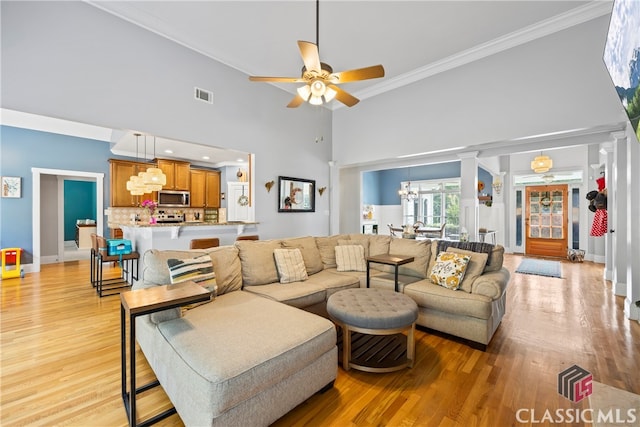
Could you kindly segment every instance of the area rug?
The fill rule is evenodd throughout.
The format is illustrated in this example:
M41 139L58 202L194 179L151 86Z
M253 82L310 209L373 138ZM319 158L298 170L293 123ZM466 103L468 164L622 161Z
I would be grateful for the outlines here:
M557 261L551 261L528 258L524 258L516 270L516 273L536 275L550 277L561 278L561 263Z
M640 413L640 395L636 394L594 381L592 381L593 391L589 398L590 407L593 409L593 427L625 426L637 425L638 419L637 418Z

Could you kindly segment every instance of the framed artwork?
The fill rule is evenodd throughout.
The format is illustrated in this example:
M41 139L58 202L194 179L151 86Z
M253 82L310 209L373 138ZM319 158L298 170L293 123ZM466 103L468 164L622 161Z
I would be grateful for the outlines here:
M3 176L1 179L1 189L2 193L1 194L3 198L21 198L21 177L13 177Z
M279 198L278 212L315 212L315 180L310 180L297 178L278 176Z

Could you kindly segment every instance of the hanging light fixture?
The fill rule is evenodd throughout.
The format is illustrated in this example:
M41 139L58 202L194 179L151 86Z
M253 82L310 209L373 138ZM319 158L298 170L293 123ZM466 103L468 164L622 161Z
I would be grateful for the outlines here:
M411 189L410 172L410 168L408 168L408 181L406 185L398 191L399 197L404 198L408 201L410 201L418 198L418 193L414 191Z
M551 158L542 154L542 151L540 156L536 156L531 162L531 169L536 173L544 173L550 170L553 166L553 162Z
M142 195L149 192L146 186L143 181L143 180L139 173L138 175L132 175L126 184L126 189L133 195ZM135 132L136 142L136 160L138 160L138 141L140 134Z
M146 171L139 174L144 184L149 192L156 191L160 191L166 183L166 176L160 168L154 167L149 167ZM156 142L156 138L154 135L154 160L155 158ZM146 135L145 137L145 153L146 151Z

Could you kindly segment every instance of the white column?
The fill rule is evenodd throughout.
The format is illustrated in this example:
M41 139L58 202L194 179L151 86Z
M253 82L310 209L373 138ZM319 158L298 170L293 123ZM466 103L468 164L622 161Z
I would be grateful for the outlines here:
M613 156L613 172L612 182L605 182L608 192L608 224L610 230L614 230L612 235L613 261L612 289L615 295L626 296L627 287L626 283L627 277L627 199L628 195L627 188L627 176L626 169L627 165L626 134L622 132L611 133L614 139Z
M609 142L601 144L600 153L604 156L605 164L605 182L607 186L613 186L611 185L613 178L613 143ZM604 276L605 280L613 280L613 235L608 232L605 237L605 263ZM608 228L612 230L612 227Z
M457 155L461 160L461 189L460 212L460 226L465 228L469 234L469 241L478 241L479 215L478 188L478 161L477 157L478 151L462 153Z
M500 172L493 176L493 185L494 183L492 206L492 226L496 233L496 243L505 246L506 236L506 228L504 195L507 187L504 181L505 172ZM501 187L499 191L495 188L496 183L500 183ZM491 242L493 241L489 240L487 241Z
M640 320L640 308L637 304L640 300L640 251L640 219L640 171L637 169L640 164L640 142L639 144L632 135L627 140L627 183L628 187L627 196L627 265L627 286L626 297L624 303L624 312L626 317L630 319ZM628 132L632 132L631 128Z

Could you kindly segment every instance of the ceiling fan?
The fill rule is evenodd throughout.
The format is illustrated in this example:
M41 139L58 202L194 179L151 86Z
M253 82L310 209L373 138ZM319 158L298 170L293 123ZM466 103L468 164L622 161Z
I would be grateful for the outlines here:
M320 61L319 52L319 0L316 0L316 43L305 41L297 41L304 65L302 69L301 77L277 77L249 76L250 81L296 83L305 83L305 85L298 88L297 94L286 107L293 108L300 106L303 102L308 102L313 105L321 105L326 102L336 99L349 107L356 105L360 100L339 87L338 84L384 77L384 69L382 65L378 65L334 73L331 66Z

